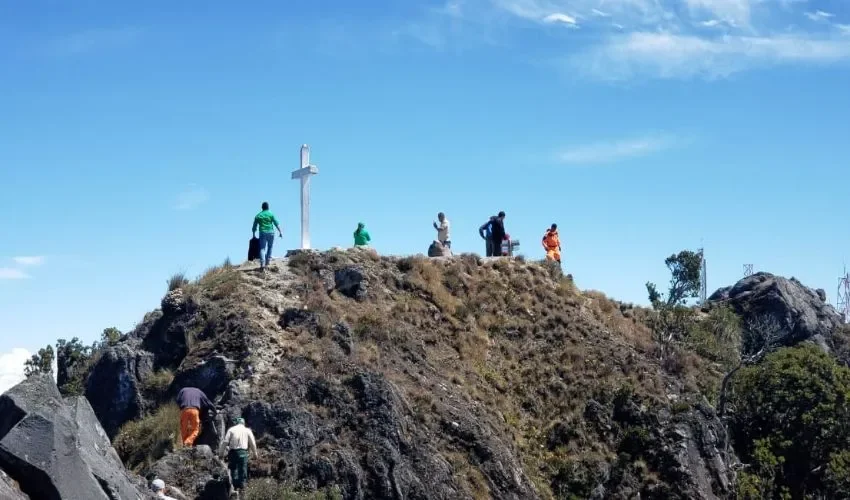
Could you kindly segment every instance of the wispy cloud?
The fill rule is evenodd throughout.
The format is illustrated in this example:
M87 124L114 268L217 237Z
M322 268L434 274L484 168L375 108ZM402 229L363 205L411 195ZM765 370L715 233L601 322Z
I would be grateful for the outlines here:
M95 51L112 49L129 45L136 41L143 31L136 27L120 27L122 28L94 29L82 31L58 38L49 45L48 50L55 55L79 55Z
M807 12L803 14L811 20L820 22L824 21L828 21L830 19L834 17L834 14L826 12L821 10L818 10L814 12Z
M201 205L209 200L210 196L209 192L203 187L195 185L190 185L186 190L178 195L175 209L180 210L192 210L197 208Z
M543 21L550 24L557 23L562 23L573 27L577 25L577 21L576 18L563 13L553 13L543 18Z
M611 80L621 80L644 76L666 78L680 78L703 77L711 79L726 76L748 69L773 65L801 63L820 64L850 59L850 43L826 38L815 39L791 35L768 37L725 36L715 39L707 39L690 35L679 35L656 33L632 33L609 41L591 50L572 57L569 63L576 69L596 78Z
M648 155L672 148L677 144L676 137L664 134L653 134L632 138L601 142L572 147L561 152L558 156L560 162L572 165L581 165L611 163Z
M42 265L45 261L45 256L16 256L18 257L13 257L13 261L19 265L24 266L38 266Z
M0 353L0 395L24 379L24 365L31 355L28 350L21 348L13 348L10 352Z
M15 280L28 279L31 277L21 270L20 269L4 267L0 267L0 280Z
M510 26L554 24L581 29L567 40L553 31L548 33L550 44L546 49L547 56L567 65L570 74L612 81L633 78L721 78L738 72L774 66L827 65L850 61L850 24L839 15L813 8L815 1L797 0L451 0L441 11L446 24L450 18L456 34L461 26L471 32L484 26L498 31L500 36L510 36ZM431 18L430 30L420 27L418 34L421 41L441 48L454 41L444 36L445 28ZM807 18L818 22L799 22Z

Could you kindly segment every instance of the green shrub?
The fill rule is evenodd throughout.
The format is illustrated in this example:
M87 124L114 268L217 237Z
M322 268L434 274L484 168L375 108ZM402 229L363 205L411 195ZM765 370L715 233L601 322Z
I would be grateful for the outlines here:
M711 310L707 317L689 326L685 342L689 349L710 360L720 363L727 369L736 365L740 358L741 334L741 320L729 307L719 307Z
M327 488L319 491L304 491L296 489L288 485L279 483L272 479L265 478L259 479L253 479L248 482L241 498L245 500L342 500L342 496L338 487Z
M730 402L735 411L730 425L736 450L744 463L750 464L748 471L759 479L747 478L745 486L760 485L767 498L788 495L798 499L810 494L817 498L844 498L850 475L848 471L850 438L850 369L839 365L833 358L811 344L780 350L770 355L760 364L743 368L734 379Z
M112 443L127 468L137 471L151 465L168 452L176 448L180 442L180 409L174 402L159 407L156 412L141 419L128 422L122 426Z

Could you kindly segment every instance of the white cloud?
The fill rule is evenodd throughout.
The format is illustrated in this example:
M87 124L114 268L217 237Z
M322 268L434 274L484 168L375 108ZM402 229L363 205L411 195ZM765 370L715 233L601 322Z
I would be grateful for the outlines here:
M688 35L679 35L659 33L632 33L618 38L614 38L586 53L579 54L571 59L572 66L592 77L611 80L620 80L643 76L663 78L685 78L698 77L717 78L755 67L797 63L824 64L850 59L850 41L827 38L814 39L791 35L766 37L726 36L711 39Z
M39 266L43 264L45 260L45 256L20 256L16 257L13 257L14 262L22 266Z
M15 280L28 279L30 276L18 269L5 267L1 267L0 270L0 280Z
M197 208L201 205L209 200L210 196L208 191L202 187L194 185L191 185L187 190L179 194L175 208L178 210L192 210Z
M751 9L750 0L686 0L686 4L694 11L705 11L723 20L738 25L745 26L750 24Z
M818 10L814 12L806 12L804 15L813 21L827 21L835 15L821 10Z
M24 363L30 358L31 353L25 349L21 348L13 348L10 352L0 353L0 395L24 379Z
M573 17L563 13L556 13L546 16L543 20L544 22L549 23L561 23L573 26L577 26L577 20Z
M656 134L634 138L589 144L570 148L559 154L558 158L562 163L578 165L609 163L647 155L665 150L675 146L677 141L670 135Z
M836 23L840 16L812 7L816 2L805 0L448 0L440 16L432 17L412 34L421 41L441 50L486 29L497 37L510 37L509 30L518 25L538 25L555 24L583 29L568 41L553 35L545 49L557 61L568 61L566 74L614 81L632 78L692 78L717 79L740 72L777 66L830 65L850 60L850 25ZM820 22L798 24L803 15Z

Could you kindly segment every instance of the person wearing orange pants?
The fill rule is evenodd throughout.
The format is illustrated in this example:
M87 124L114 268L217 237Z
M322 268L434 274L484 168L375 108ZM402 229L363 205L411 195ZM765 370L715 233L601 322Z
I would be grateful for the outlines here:
M181 436L184 446L189 447L193 446L201 431L200 424L201 411L208 411L215 415L215 409L214 405L200 389L193 387L185 387L179 391L176 401L181 410L180 419Z
M180 423L182 442L185 447L192 447L200 432L200 411L196 408L186 408L181 410L180 419Z
M561 264L561 247L559 235L557 229L557 224L552 224L550 228L547 230L542 239L543 246L546 252L546 259L555 261Z

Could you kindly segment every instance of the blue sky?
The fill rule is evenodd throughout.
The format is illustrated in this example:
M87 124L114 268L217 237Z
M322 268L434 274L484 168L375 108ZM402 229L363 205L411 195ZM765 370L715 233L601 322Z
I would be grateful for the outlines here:
M491 214L505 209L508 232L520 239L526 256L542 258L538 240L550 222L561 226L565 267L583 288L599 289L618 299L645 303L645 281L667 282L663 258L679 249L706 246L710 290L740 279L744 263L826 289L831 302L850 243L846 214L847 159L850 155L850 4L842 0L586 0L322 1L190 2L0 1L0 318L0 352L9 359L65 336L94 340L105 326L129 329L160 301L168 275L182 269L194 275L229 256L238 261L245 257L252 217L266 199L284 225L284 238L275 242L277 255L298 244L298 184L290 179L301 143L309 143L320 172L313 182L313 246L348 246L357 221L365 221L380 253L423 253L434 235L430 224L441 209L450 217L456 251L484 251L475 229Z

